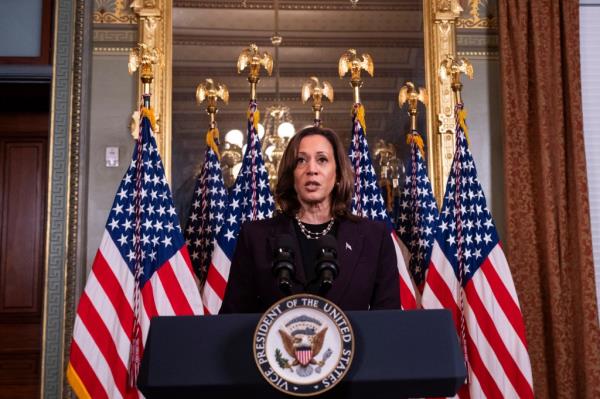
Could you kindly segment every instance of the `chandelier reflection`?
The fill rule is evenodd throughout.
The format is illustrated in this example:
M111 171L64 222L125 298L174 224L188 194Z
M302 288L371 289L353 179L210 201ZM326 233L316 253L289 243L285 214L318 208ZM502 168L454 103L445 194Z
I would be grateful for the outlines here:
M266 109L264 121L264 136L262 139L262 144L265 166L268 173L270 186L275 187L277 176L277 172L279 164L289 140L295 133L295 129L292 119L290 109L287 105L277 104Z

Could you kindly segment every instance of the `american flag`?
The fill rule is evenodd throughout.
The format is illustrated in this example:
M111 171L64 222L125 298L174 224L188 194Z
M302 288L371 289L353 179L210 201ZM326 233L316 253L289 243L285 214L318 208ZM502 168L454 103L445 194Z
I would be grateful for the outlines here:
M222 304L229 275L230 268L241 225L246 221L261 220L272 216L274 209L274 200L269 187L268 175L262 158L260 141L257 132L257 126L259 119L256 102L251 101L248 109L247 147L243 159L242 165L230 195L230 200L225 217L225 221L216 239L211 264L209 268L206 282L203 288L202 295L206 313L217 314Z
M422 140L418 132L414 131L406 137L410 145L410 159L406 160L405 169L406 174L399 201L398 232L402 243L401 248L413 279L418 288L422 293L427 268L429 264L439 217L439 213L427 171L427 167L423 157Z
M353 111L353 121L352 142L349 149L349 156L355 173L354 191L352 202L352 213L374 220L386 221L396 250L397 265L399 272L401 305L402 309L415 309L417 305L416 300L415 288L408 272L400 247L399 240L395 232L390 218L387 213L372 163L365 132L364 108L362 104L354 104Z
M144 110L144 115L140 123L140 136L136 144L131 163L119 186L92 269L78 305L71 346L67 378L79 398L133 398L142 397L135 387L135 379L152 316L202 314L203 307L177 217L156 144L151 132L151 124L147 115L150 111Z
M459 397L522 398L533 398L531 366L527 350L524 325L515 288L507 261L500 245L498 235L477 176L475 164L467 143L464 107L460 103L456 109L456 150L445 193L440 222L426 279L422 302L424 308L447 308L452 312L468 366L468 382L459 393Z
M213 240L219 232L225 220L225 213L228 201L228 195L224 183L218 156L215 150L209 144L206 149L204 163L196 181L188 223L185 229L184 234L190 255L193 267L202 284L205 280L210 263L214 245ZM214 134L215 129L208 132L208 134Z

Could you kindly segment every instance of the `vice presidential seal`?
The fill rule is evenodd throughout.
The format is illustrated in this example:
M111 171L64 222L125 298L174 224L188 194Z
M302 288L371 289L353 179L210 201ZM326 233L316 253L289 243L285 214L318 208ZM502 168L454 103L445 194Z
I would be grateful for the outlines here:
M353 359L354 347L354 338L352 328L346 315L333 303L323 298L306 293L285 298L276 303L262 315L254 335L253 350L256 363L263 377L276 388L291 395L302 396L316 395L334 387L346 374Z

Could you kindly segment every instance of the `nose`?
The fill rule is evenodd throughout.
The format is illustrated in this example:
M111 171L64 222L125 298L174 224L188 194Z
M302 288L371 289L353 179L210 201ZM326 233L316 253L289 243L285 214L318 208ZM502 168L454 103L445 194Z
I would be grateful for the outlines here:
M318 172L317 164L316 160L312 159L308 162L307 173L307 174L312 175L316 175Z

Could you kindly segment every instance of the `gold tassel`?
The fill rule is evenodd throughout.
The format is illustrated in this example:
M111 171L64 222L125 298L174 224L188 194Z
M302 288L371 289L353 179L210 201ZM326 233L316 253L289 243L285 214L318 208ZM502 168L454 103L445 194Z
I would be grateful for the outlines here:
M253 116L253 118L252 122L256 133L258 134L258 126L260 119L260 113L258 109L256 109L252 115L250 110L247 111L247 119L250 119L250 117Z
M468 130L466 122L467 115L468 115L467 111L464 107L463 109L459 111L459 123L461 127L465 134L466 142L467 140L467 144L470 148L470 142L468 134Z
M220 160L220 155L217 143L216 141L219 139L219 133L220 135L218 128L214 127L216 128L209 129L206 135L206 142L209 147L216 153L218 160Z
M417 133L408 133L406 137L406 143L410 145L410 144L414 142L417 146L424 160L425 158L424 143L422 137Z
M356 118L360 124L362 128L365 135L366 135L365 111L364 107L361 103L356 112ZM355 110L354 106L352 110L353 116L355 111Z
M152 131L156 133L156 120L154 112L155 111L151 108L142 107L140 121L144 116L148 118L151 124Z

